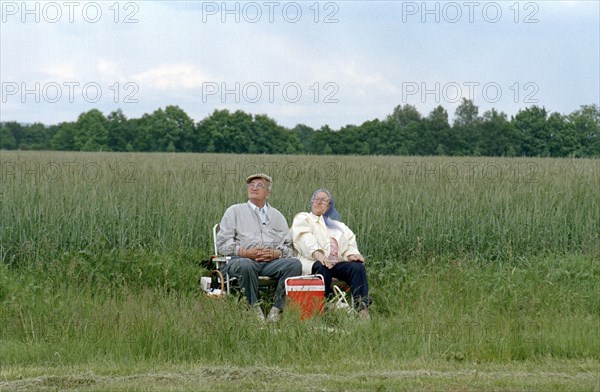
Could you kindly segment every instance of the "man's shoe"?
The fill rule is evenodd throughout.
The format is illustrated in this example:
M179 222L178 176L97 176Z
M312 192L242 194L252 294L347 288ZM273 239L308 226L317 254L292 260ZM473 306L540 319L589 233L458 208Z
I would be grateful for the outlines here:
M265 317L263 312L260 306L258 305L252 306L252 307L259 321L265 321Z
M270 311L267 317L267 321L274 322L275 322L279 321L281 317L282 309L276 308L278 307L273 306Z

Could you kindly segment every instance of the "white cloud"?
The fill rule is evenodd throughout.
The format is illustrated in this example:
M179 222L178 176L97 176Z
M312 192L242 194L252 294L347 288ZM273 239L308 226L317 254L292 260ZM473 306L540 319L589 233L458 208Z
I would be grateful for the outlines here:
M363 97L391 96L398 94L398 88L393 83L378 72L371 69L361 67L354 65L348 65L340 68L338 74L339 83L346 89Z
M104 80L121 81L125 81L126 79L119 67L116 63L110 60L106 59L100 59L97 65L97 69L100 77Z
M64 81L79 80L81 75L80 74L80 68L74 62L62 61L51 61L38 67L36 71L40 74L46 79L50 81Z
M156 89L166 91L173 91L174 94L179 89L187 90L200 88L203 82L211 80L203 71L190 64L183 64L168 64L157 66L140 73L133 76L133 80L146 89Z

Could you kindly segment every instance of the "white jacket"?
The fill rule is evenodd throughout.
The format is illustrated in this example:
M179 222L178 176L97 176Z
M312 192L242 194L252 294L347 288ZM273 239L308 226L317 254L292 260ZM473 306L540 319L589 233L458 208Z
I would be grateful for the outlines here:
M312 256L313 252L317 250L323 251L326 257L330 255L330 238L332 237L336 239L338 243L338 256L341 261L348 260L348 256L354 254L359 254L356 241L355 234L342 222L334 221L339 229L331 229L326 226L323 217L306 212L298 213L294 218L291 230L292 232L293 245L298 252L298 259L302 262L303 274L310 274L313 265L316 260Z

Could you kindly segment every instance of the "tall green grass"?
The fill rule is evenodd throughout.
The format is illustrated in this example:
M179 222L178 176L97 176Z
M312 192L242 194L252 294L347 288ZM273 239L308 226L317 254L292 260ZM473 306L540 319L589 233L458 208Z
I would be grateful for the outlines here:
M79 276L69 276L69 269L53 271L63 273L63 281L45 282L29 274L16 275L14 271L8 271L15 286L2 302L0 359L4 365L60 365L104 363L169 363L190 362L227 364L308 367L318 364L334 369L343 368L349 363L364 370L379 368L396 368L406 361L422 360L477 363L488 362L536 361L547 358L564 359L599 359L597 327L600 319L599 302L597 297L600 268L592 257L578 257L534 259L520 267L492 267L473 262L450 262L444 267L414 263L406 267L403 284L376 278L371 281L375 303L372 323L361 323L343 313L330 314L301 323L297 315L288 312L281 323L265 326L258 322L252 312L244 311L243 298L213 299L201 294L189 281L176 290L157 281L156 287L124 286L117 288L76 282Z
M551 252L600 253L600 160L349 157L249 156L197 154L114 154L3 152L1 159L2 192L0 260L11 265L55 257L65 252L82 251L143 249L159 251L189 249L208 250L210 226L219 220L227 206L245 200L244 177L254 172L267 171L275 178L271 201L291 221L295 213L306 210L309 197L316 188L327 187L332 191L344 219L357 233L361 249L375 263L388 263L440 256L466 256L502 261Z
M108 154L1 152L0 261L0 363L10 365L132 364L141 362L155 364L186 362L250 365L292 366L309 369L316 365L335 370L346 370L348 362L363 370L400 367L407 361L492 362L535 361L543 358L600 360L597 330L600 319L600 182L599 160L255 156L162 154ZM229 205L245 200L244 177L262 170L275 177L271 201L290 221L295 213L308 209L308 198L317 187L330 188L345 222L355 230L362 253L366 255L373 306L373 321L364 325L339 313L303 322L289 312L279 325L260 327L238 298L215 300L200 294L196 279L205 271L197 264L211 253L210 229Z

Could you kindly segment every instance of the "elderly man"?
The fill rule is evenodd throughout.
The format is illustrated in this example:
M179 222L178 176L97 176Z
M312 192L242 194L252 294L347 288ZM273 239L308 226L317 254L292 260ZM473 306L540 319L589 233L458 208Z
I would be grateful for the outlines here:
M292 257L294 253L291 243L291 235L285 218L279 211L267 203L273 182L270 176L263 173L257 173L246 178L248 199L247 203L235 204L227 209L220 223L220 230L217 236L217 245L220 253L231 257L225 268L225 272L236 277L248 301L261 320L266 319L258 303L258 276L267 276L278 280L273 306L268 315L268 320L278 320L285 304L285 278L301 275L302 266L299 260Z

